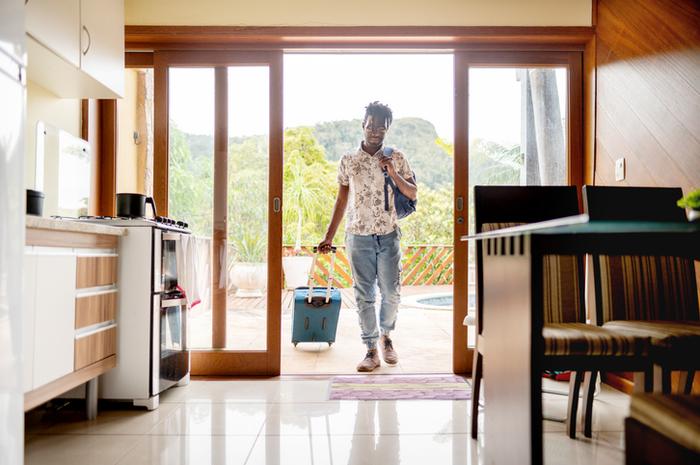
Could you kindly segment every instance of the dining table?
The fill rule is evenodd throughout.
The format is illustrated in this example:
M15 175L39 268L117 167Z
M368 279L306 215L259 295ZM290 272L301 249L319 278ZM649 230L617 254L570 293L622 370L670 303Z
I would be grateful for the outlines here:
M475 241L482 250L482 287L483 333L488 349L488 358L483 367L484 389L484 439L486 464L541 464L543 460L542 377L544 351L542 303L542 257L546 255L619 255L678 256L700 261L700 222L614 221L593 221L585 214L463 236L461 241Z

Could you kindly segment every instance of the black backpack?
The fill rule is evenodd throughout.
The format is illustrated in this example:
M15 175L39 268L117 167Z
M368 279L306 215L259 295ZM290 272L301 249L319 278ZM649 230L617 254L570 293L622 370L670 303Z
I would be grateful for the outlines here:
M411 214L416 211L417 200L412 200L403 194L390 177L386 171L384 173L385 182L384 186L385 206L385 210L389 212L388 189L389 185L394 193L394 205L398 219L401 219ZM384 157L390 157L393 155L394 149L390 147L384 147L383 151ZM416 183L415 173L413 173L413 182Z

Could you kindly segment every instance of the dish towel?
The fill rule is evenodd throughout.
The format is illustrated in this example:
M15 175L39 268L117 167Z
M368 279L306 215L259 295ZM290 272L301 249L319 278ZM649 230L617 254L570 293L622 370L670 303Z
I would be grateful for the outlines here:
M180 289L185 295L190 309L201 303L201 292L203 288L203 281L200 277L201 266L198 253L199 245L197 238L192 236L183 234L177 244L176 249L176 255L178 275L178 284Z

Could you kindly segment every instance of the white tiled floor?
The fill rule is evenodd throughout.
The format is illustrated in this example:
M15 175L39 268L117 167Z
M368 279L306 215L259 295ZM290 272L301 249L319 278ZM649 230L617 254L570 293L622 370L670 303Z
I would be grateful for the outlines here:
M162 395L160 409L150 412L118 404L104 404L96 421L84 421L78 406L41 408L27 415L26 438L26 464L76 465L199 464L293 465L320 464L374 465L413 464L443 465L483 464L489 448L504 445L485 445L482 433L476 442L469 435L469 401L408 400L404 401L328 401L328 379L282 378L267 380L193 381L188 387L175 388ZM594 438L571 440L564 434L564 423L544 421L545 464L624 464L623 420L628 410L628 397L604 385L594 405ZM567 397L544 394L544 413L547 418L564 418Z

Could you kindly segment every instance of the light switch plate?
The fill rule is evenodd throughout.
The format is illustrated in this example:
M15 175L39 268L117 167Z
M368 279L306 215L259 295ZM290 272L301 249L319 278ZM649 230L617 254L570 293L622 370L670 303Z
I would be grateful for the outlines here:
M625 158L618 158L615 162L615 180L618 181L623 181L625 178L626 173L625 172Z

